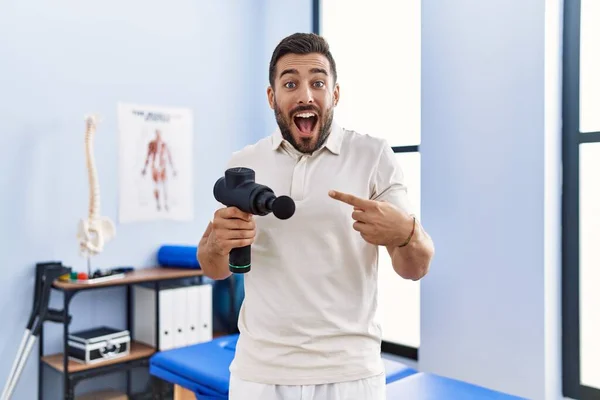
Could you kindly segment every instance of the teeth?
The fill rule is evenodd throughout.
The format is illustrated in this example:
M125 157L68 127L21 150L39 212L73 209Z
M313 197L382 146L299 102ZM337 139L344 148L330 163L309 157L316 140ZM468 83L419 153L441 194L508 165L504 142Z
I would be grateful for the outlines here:
M315 115L314 113L310 112L304 112L306 113L302 113L296 114L296 117L307 118L314 117Z

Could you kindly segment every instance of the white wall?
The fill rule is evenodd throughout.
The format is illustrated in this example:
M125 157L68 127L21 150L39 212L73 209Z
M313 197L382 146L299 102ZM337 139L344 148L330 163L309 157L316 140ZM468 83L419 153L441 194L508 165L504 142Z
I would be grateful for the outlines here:
M563 399L562 393L561 322L561 268L561 231L562 157L562 40L563 0L545 0L545 7L545 63L545 138L544 142L545 160L545 185L544 210L545 222L544 231L545 333L545 399Z
M422 57L422 188L423 216L436 243L437 254L430 273L422 282L422 333L419 365L421 369L534 399L555 399L560 381L558 352L559 240L559 152L560 138L559 115L560 60L557 48L559 14L557 1L527 0L451 1L423 0ZM545 34L550 40L546 49Z
M94 142L102 196L102 213L117 221L118 177L118 145L116 107L118 101L189 107L194 111L194 198L195 220L189 223L157 222L117 225L117 236L94 262L94 269L128 265L143 267L154 265L156 250L163 243L197 244L216 205L212 197L212 187L233 151L270 133L263 117L268 109L265 91L269 64L264 62L265 50L289 28L310 30L310 1L296 4L262 0L228 1L128 1L20 0L0 3L0 118L2 125L0 144L3 154L0 160L0 233L2 278L0 282L0 387L4 386L31 308L35 262L58 259L78 271L86 271L85 260L79 257L75 235L78 220L86 215L88 194L84 152L84 114L97 111L103 119ZM71 331L103 324L125 327L125 292L123 288L80 293L73 301ZM14 399L37 399L37 351L35 347L14 394ZM124 373L82 382L76 394L106 385L124 388ZM62 352L62 331L60 325L46 324L46 353ZM57 373L46 368L45 400L60 398L63 384ZM59 293L54 293L51 304L60 309L63 300Z

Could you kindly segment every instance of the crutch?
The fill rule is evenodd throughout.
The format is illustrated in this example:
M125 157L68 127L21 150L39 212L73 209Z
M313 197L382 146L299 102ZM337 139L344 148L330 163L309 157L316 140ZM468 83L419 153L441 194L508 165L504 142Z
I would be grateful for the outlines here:
M31 314L28 322L15 359L5 386L1 395L0 400L10 400L10 399L31 351L40 333L41 328L45 320L52 321L69 323L69 321L63 321L63 317L61 312L57 310L52 310L48 308L49 300L53 282L62 275L70 273L71 269L62 265L60 262L37 263L34 293L34 302Z

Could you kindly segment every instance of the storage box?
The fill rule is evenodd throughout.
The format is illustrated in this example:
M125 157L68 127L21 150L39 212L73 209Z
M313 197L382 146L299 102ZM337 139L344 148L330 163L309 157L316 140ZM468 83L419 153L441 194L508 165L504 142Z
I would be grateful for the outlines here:
M68 337L68 348L67 350L69 359L82 363L89 364L104 361L121 357L128 355L130 350L130 334L128 330L119 330L103 326L87 330L72 333Z

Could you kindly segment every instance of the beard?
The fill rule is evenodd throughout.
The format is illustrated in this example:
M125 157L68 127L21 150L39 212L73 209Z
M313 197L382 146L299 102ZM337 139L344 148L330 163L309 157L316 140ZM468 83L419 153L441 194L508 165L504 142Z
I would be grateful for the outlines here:
M298 151L305 154L310 154L321 147L325 142L329 136L333 119L333 107L326 110L324 115L317 107L308 105L304 106L299 106L290 111L287 117L282 113L275 100L275 105L274 109L275 117L283 138L286 140ZM291 129L295 124L292 116L296 113L302 111L312 111L318 116L317 123L321 125L315 141L313 137L309 138L301 138L297 141L292 134Z

